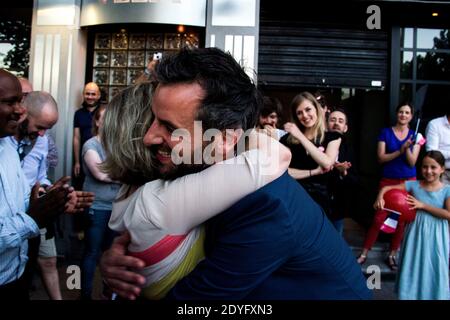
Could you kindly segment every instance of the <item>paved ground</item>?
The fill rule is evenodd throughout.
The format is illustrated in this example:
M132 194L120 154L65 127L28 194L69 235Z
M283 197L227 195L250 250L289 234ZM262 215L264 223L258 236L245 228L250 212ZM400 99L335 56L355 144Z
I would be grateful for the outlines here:
M68 258L60 257L58 261L58 268L63 299L68 300L78 300L80 295L80 290L72 287L74 283L73 279L74 271L70 272L70 266L79 266L83 247L82 241L78 240L75 234L71 236L59 240L59 246L64 245L70 248L71 255L70 259ZM396 300L397 296L394 292L395 274L390 271L384 263L382 258L387 247L387 243L378 243L371 252L367 261L363 268L364 272L370 264L378 266L381 273L380 278L381 280L379 289L373 289L375 300ZM344 237L354 251L355 256L359 253L364 237L365 231L351 220L345 220ZM31 300L48 300L48 297L43 287L39 277L35 275L34 282L35 289L31 292ZM102 288L100 275L98 269L94 280L93 299L100 300Z

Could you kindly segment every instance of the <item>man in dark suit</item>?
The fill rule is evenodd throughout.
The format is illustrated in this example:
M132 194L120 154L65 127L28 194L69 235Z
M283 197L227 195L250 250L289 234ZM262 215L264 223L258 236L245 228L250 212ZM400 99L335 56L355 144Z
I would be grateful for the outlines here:
M371 295L360 269L348 247L334 229L320 208L286 172L282 177L243 199L207 223L206 258L186 277L177 284L169 294L169 298L186 300L195 299L369 299ZM205 149L205 143L201 141L202 135L207 129L216 128L225 134L216 141L222 148L215 150L226 158L234 156L240 135L238 130L225 132L225 129L249 129L255 126L261 101L259 93L243 70L230 55L214 48L192 50L183 50L162 60L156 69L158 84L153 97L152 106L154 121L144 137L144 143L152 149L156 158L156 166L161 178L171 179L204 169L206 165L204 160L195 158ZM143 261L125 255L128 237L122 235L102 258L101 269L107 283L121 296L133 299L139 294L139 285L145 280L139 275L124 268L143 268ZM183 139L183 143L190 148L183 155L184 163L175 166L171 157L172 149L181 142L173 137L172 132L181 128L187 131L192 139Z

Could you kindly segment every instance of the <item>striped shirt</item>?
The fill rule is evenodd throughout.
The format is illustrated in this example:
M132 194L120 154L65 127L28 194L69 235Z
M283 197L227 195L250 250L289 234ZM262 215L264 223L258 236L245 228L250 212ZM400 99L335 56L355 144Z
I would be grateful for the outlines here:
M172 181L156 180L146 184L124 199L127 190L126 185L122 187L114 204L109 225L111 229L121 232L128 230L131 236L131 242L128 248L129 254L145 261L145 268L139 271L147 279L141 294L148 299L162 299L178 281L191 272L204 257L204 229L200 224L229 207L243 197L274 180L275 176L262 174L264 165L271 158L257 150L250 150L236 157L214 165L198 173L184 176Z
M10 137L0 138L0 286L19 279L24 270L27 259L28 243L28 238L34 237L39 235L39 228L33 219L25 213L28 208L30 192L30 188L20 166L19 157L16 150L6 141Z

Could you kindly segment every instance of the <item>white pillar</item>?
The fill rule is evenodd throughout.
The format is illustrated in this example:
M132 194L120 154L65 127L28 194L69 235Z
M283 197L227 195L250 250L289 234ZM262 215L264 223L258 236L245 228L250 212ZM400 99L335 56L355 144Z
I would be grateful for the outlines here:
M49 132L55 140L59 157L58 165L54 171L48 173L51 180L62 176L71 174L72 160L73 115L82 102L82 90L84 85L87 41L87 32L80 30L79 25L81 0L64 0L42 1L34 0L31 42L30 67L29 76L35 90L44 90L50 92L57 102L59 111L59 119L56 125Z
M216 47L222 49L231 53L234 57L245 69L248 75L256 82L256 78L258 63L259 23L260 0L208 0L207 7L206 36L206 47Z

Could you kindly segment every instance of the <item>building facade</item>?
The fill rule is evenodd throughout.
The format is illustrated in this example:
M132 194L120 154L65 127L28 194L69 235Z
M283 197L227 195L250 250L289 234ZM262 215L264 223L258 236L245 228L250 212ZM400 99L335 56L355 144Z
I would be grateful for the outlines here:
M370 195L376 190L379 167L376 161L376 141L379 130L395 120L394 110L400 101L411 100L419 112L415 115L421 118L421 132L430 119L442 115L450 106L450 1L428 1L404 0L366 1L362 0L301 2L300 7L294 2L279 2L267 0L33 0L30 10L32 11L29 76L36 90L47 90L57 99L60 110L60 119L51 132L55 139L61 158L53 176L57 177L72 173L72 128L73 114L82 102L82 90L85 82L94 81L99 83L106 101L118 90L133 83L135 78L144 68L149 58L156 52L170 53L184 46L201 47L215 46L230 52L245 68L264 93L278 97L283 102L285 119L289 119L289 105L293 96L304 90L313 91L320 90L328 96L331 105L344 107L349 115L351 133L350 138L357 152L358 165L365 184L364 192Z

